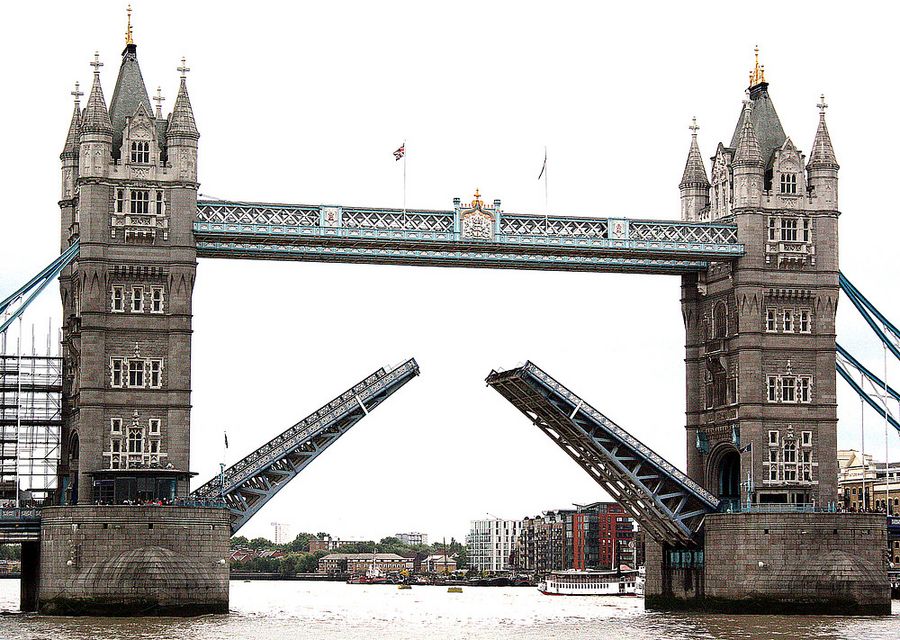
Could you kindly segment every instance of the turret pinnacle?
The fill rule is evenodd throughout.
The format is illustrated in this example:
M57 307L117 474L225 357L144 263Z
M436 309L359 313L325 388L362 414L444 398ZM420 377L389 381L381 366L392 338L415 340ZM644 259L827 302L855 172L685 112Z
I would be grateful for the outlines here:
M692 133L690 148L683 175L679 187L692 186L710 187L710 185L698 144L697 137L698 125L694 117L692 124L689 128Z
M814 141L808 165L811 169L820 167L827 168L840 169L839 168L830 138L825 119L825 111L828 105L826 104L824 95L822 95L820 103L817 105L820 112L819 122Z
M761 154L759 142L754 131L749 104L745 111L745 115L736 148L733 164L737 166L741 165L746 166L763 166L763 159Z
M131 23L131 8L129 4L125 43L125 47L122 53L122 61L110 104L110 116L113 128L113 157L119 156L126 119L135 115L141 104L145 109L147 114L152 114L151 102L145 85L137 58Z
M190 69L186 67L186 60L182 58L182 63L178 70L181 74L180 86L169 122L167 133L167 138L182 137L197 139L199 138L199 133L197 129L186 85L186 74Z
M74 90L71 94L75 97L73 113L63 150L61 155L61 159L70 154L77 156L77 147L79 140L81 129L81 116L80 97L85 94L80 90L80 85L76 81Z
M96 133L112 135L112 125L101 86L99 68L104 65L99 60L99 53L95 52L94 61L90 63L94 70L94 76L93 83L86 107L81 117L81 128L83 133Z

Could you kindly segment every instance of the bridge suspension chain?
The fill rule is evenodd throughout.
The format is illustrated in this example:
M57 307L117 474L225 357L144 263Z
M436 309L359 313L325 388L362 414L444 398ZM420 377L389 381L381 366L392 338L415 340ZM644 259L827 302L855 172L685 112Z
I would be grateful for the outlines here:
M67 266L77 258L79 251L79 242L77 238L64 252L21 287L11 294L0 303L0 335L4 332L25 310L31 303L61 272Z
M900 394L865 366L840 344L836 343L837 356L836 361L837 372L863 401L885 418L888 423L900 433L900 416L890 407L890 400L896 401L900 408ZM900 360L900 330L885 316L841 273L839 277L840 288L848 298L888 351L896 358ZM854 372L860 377L857 381Z

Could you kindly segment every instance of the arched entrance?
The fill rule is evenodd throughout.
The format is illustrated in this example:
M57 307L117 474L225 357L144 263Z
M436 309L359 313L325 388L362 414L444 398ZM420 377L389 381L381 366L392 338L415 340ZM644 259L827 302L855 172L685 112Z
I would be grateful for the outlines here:
M717 482L718 496L724 503L732 508L737 508L740 503L740 490L741 464L740 455L735 449L730 449L722 454L719 459L717 473Z
M80 445L78 433L74 432L71 436L68 449L68 460L69 476L68 485L65 489L68 494L67 501L68 504L77 504L78 498L78 485L79 465Z

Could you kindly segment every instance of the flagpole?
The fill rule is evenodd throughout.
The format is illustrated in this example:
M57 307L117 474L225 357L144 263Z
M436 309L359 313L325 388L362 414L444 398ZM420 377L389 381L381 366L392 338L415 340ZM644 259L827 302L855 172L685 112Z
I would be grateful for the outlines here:
M547 156L547 148L545 144L545 167L544 171L545 189L545 235L549 235L549 216L548 193L548 179Z
M406 158L407 154L405 146L406 141L404 138L403 147L403 214L403 223L404 229L406 226L406 215L407 211L406 192Z

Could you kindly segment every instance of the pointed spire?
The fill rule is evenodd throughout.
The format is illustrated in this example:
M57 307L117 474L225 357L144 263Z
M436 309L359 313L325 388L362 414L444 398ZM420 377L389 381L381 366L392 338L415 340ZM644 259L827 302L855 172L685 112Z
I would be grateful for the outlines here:
M819 121L808 165L810 167L839 168L830 138L825 119L825 111L828 106L825 102L825 96L821 94L820 102L817 106L820 112L819 117Z
M734 158L734 165L755 166L763 167L763 159L761 154L759 142L756 136L750 115L750 105L748 104L745 109L745 114Z
M699 128L697 123L695 116L689 129L691 130L691 141L688 156L682 178L679 187L697 185L705 187L709 187L710 185L698 144L697 135Z
M753 70L751 70L749 80L749 86L750 88L766 83L764 72L764 65L760 65L759 60L759 49L756 45L754 49L755 58L755 62Z
M77 154L77 147L79 140L81 129L81 116L80 97L85 94L80 90L80 84L76 81L74 91L70 94L74 96L74 106L73 113L61 158L68 154Z
M120 152L126 120L134 116L142 104L147 115L152 116L153 111L151 102L143 79L136 52L137 48L131 36L130 17L129 13L129 25L126 31L126 44L122 54L122 58L114 90L110 102L109 111L113 129L113 157L117 158Z
M178 137L199 138L199 133L197 129L186 85L186 73L191 70L186 66L186 60L182 57L181 64L177 69L181 75L180 85L173 110L170 119L167 131L167 138Z
M81 121L82 131L88 133L112 134L112 126L102 89L99 69L104 65L99 60L99 53L95 51L94 60L90 63L94 70L93 83L86 107L82 115Z

